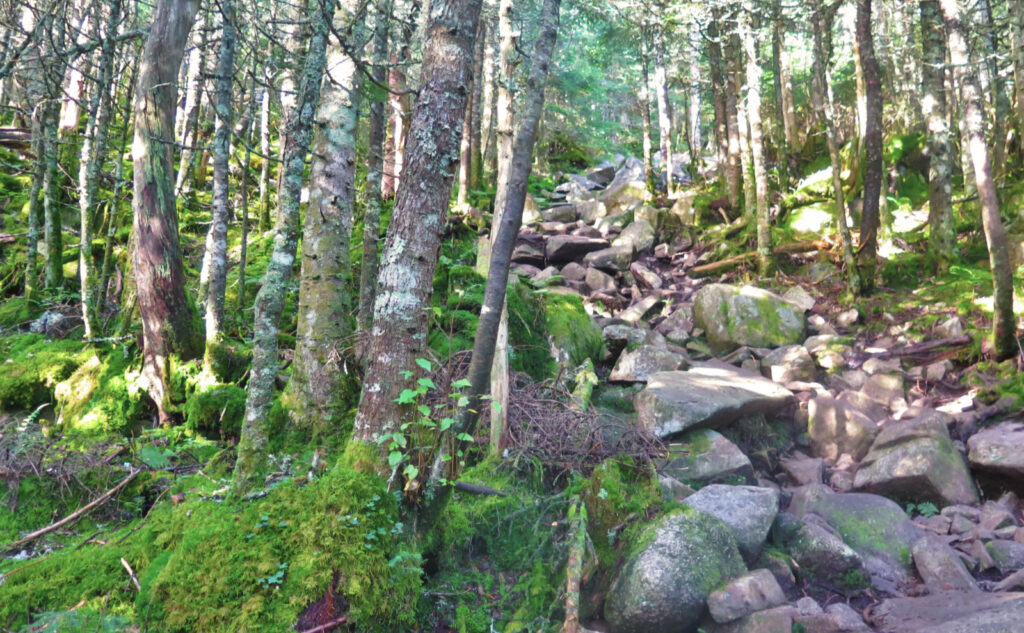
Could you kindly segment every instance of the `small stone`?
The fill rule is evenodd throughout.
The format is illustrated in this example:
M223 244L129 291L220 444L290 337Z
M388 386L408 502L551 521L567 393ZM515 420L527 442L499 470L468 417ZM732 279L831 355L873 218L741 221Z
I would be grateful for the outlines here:
M796 601L795 605L800 615L812 615L822 613L824 613L818 602L811 597L805 596Z
M627 269L633 257L633 249L629 246L613 246L596 251L587 253L583 259L583 264L604 270L617 271L622 271Z
M631 323L636 323L645 317L647 313L657 305L660 301L659 297L655 295L650 295L624 310L616 316L624 321Z
M834 617L842 633L854 633L871 630L864 621L861 615L848 604L841 602L837 602L827 606L826 612ZM807 633L814 633L811 630Z
M812 446L818 456L828 459L837 459L841 453L850 453L856 460L866 455L878 431L878 426L873 420L854 408L832 398L813 398L808 404L809 423L808 430Z
M859 312L856 308L852 308L843 312L836 316L836 321L840 326L847 327L851 326L859 321L861 317Z
M608 378L612 382L645 382L650 375L659 372L676 370L689 363L686 356L670 351L663 346L643 345L637 349L623 352Z
M784 604L786 600L784 593L772 573L765 569L759 569L733 580L723 587L711 593L707 601L710 613L715 622L724 623L733 621L750 614Z
M782 296L782 298L802 310L807 311L812 310L815 304L815 300L802 286L793 286L786 291Z
M837 332L833 326L827 322L825 318L820 315L813 314L808 316L808 325L810 330L817 333L819 335L837 335Z
M599 292L615 292L617 288L614 278L607 274L595 268L588 268L585 277L585 283L592 291Z
M654 250L654 254L655 258L664 260L665 259L671 259L673 253L669 245L665 243L661 243L656 246Z
M993 562L1002 574L1006 575L1024 568L1024 544L1013 541L1003 540L993 540L986 544L985 546Z
M862 366L863 371L869 375L888 373L899 373L902 369L900 358L894 358L886 359L874 357L864 362Z
M933 592L952 589L967 591L978 591L978 586L974 579L968 571L957 553L939 536L932 534L924 537L915 542L911 547L911 552L917 571L928 587Z
M948 319L938 324L934 328L934 334L940 338L954 338L962 336L965 332L963 321L957 316L953 316Z
M929 365L924 369L924 374L927 379L935 381L942 381L951 370L952 372L952 363L946 359Z
M570 262L563 267L560 273L562 277L568 281L582 281L586 278L587 268L575 262Z
M637 281L648 288L660 289L663 283L661 277L639 262L634 262L630 265L630 269Z
M809 382L814 380L816 376L816 366L809 352L801 345L792 345L773 349L762 359L761 366L766 376L776 382L783 383L795 381Z

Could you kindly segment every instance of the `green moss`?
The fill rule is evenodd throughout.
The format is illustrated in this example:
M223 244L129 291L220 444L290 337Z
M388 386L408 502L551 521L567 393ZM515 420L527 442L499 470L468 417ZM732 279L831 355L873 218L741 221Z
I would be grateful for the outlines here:
M575 295L552 293L546 293L545 298L545 309L547 330L556 348L567 351L570 364L574 367L581 365L589 357L596 365L600 362L604 352L603 334L584 309L582 299Z
M12 479L0 484L0 488L3 492L0 496L0 544L16 540L23 534L47 525L64 510L65 505L60 501L59 491L53 481L36 476L31 476L18 481ZM12 504L16 511L11 510Z
M37 317L41 310L37 303L23 297L14 297L10 298L5 298L0 304L0 328L9 328L30 322Z
M7 343L10 347L5 359L0 357L0 409L32 408L52 400L53 391L57 384L70 376L80 364L86 360L81 341L61 340L50 341L37 334L28 334L8 338Z
M146 406L146 396L142 381L139 363L119 349L114 348L93 354L66 379L57 384L54 391L58 406L59 418L64 433L82 433L98 435L113 432L128 434L137 429Z
M234 384L215 383L198 386L192 395L186 401L184 407L186 426L190 429L202 432L208 436L224 435L237 436L240 432L246 404L246 391Z
M583 489L582 497L587 507L588 529L601 565L612 566L617 558L620 542L632 543L632 538L621 539L623 526L635 527L636 520L644 516L648 509L657 509L663 505L656 478L650 470L635 471L625 464L607 460L595 470Z

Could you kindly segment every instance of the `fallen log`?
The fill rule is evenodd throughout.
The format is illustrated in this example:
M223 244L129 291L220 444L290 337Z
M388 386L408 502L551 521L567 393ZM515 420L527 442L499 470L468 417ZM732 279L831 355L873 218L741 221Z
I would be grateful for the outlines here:
M32 137L31 129L27 128L4 127L0 127L0 146L18 150L30 150Z
M723 273L746 264L755 262L757 258L757 252L750 252L708 264L694 267L687 272L691 278L701 278ZM773 249L773 254L797 254L816 251L830 250L833 246L825 240L816 240L784 244L777 246Z
M584 557L586 556L586 534L587 516L585 504L578 497L569 512L570 532L569 551L566 572L567 577L565 611L565 618L561 633L578 633L580 625L579 609Z

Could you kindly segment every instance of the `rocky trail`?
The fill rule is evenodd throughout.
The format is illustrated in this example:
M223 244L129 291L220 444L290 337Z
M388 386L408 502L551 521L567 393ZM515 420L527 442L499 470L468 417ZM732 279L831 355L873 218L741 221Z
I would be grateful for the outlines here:
M645 204L642 164L632 159L612 161L568 180L554 193L561 203L545 209L530 208L512 261L517 272L553 292L579 294L605 337L606 357L596 370L602 380L593 397L598 408L616 403L635 424L660 436L669 453L656 464L663 493L685 507L651 523L606 593L593 598L603 604L603 617L588 626L615 632L832 633L866 631L893 633L1007 633L1024 631L1024 517L1018 492L1024 479L1024 422L1015 418L1013 399L979 402L979 390L963 384L971 369L955 362L972 343L967 326L952 308L937 304L924 311L876 309L869 314L838 303L841 281L834 265L817 252L789 255L800 274L778 276L761 286L730 282L742 273L735 269L719 277L694 278L692 268L720 260L721 251L694 230L694 193L684 191L669 209ZM718 234L735 233L734 225L720 225Z

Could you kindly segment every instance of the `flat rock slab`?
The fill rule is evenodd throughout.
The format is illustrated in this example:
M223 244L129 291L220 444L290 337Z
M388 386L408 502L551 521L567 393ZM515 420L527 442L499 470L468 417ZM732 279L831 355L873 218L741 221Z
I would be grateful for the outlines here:
M791 391L757 374L716 361L698 363L688 371L659 372L648 376L648 387L636 397L636 402L639 424L663 438L694 428L719 428L743 417L755 414L772 414L787 404L793 396Z
M624 351L619 358L608 379L612 382L645 382L651 374L678 369L689 363L686 356L674 352L666 348L653 345L642 345L633 351Z
M741 552L747 561L754 559L760 551L779 509L779 493L772 489L753 486L741 486L714 484L702 488L683 502L686 505L707 513L719 519L731 529ZM755 611L778 605L767 604L742 614L735 615L732 620ZM716 618L720 622L727 621Z
M714 483L754 483L756 479L752 464L747 456L734 444L718 432L708 429L700 429L685 434L678 441L668 445L668 456L659 466L658 470L682 482L695 486L703 486Z
M759 569L731 581L710 595L707 602L711 616L716 622L727 623L759 611L779 606L786 602L786 596L772 573L766 569Z
M993 594L973 592L943 592L920 598L905 598L886 600L874 609L870 620L879 633L1020 633L1024 627L1024 593L1005 593Z
M969 453L968 458L973 467L1024 480L1024 421L1006 422L981 430L968 440Z
M549 263L569 262L592 252L608 248L609 244L606 240L588 237L572 235L556 235L547 239L545 247L546 258Z

